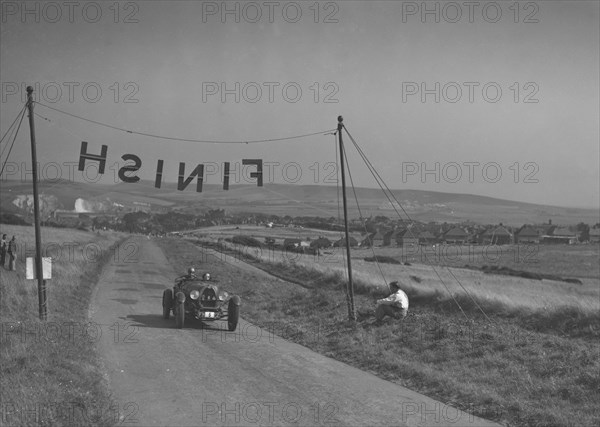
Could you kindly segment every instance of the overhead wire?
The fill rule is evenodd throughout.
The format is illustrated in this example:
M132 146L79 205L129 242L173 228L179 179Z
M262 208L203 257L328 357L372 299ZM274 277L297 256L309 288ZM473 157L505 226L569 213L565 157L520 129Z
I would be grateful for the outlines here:
M17 125L16 130L13 135L11 144L5 160L0 171L0 175L1 177L3 173L6 165L11 153L17 136L21 126L23 120L25 115L26 108L23 108L23 109L20 114L20 118L18 126ZM2 154L4 151L3 149Z
M414 222L403 208L401 203L395 198L377 171L360 148L356 141L344 126L346 133L359 153L377 183L400 218L402 217L386 192L385 188L389 191L396 202L400 207L410 222ZM444 287L467 321L469 321L469 318L458 301L454 296L434 266L431 267ZM384 186L380 183L383 182Z
M173 137L135 131L108 124L73 114L44 104L39 102L35 103L39 105L66 115L72 117L100 126L123 132L152 138L184 142L219 144L248 144L283 141L291 140L330 133L335 130L328 130L286 137L257 140L230 141L216 140L207 140ZM400 207L410 222L414 223L402 205L396 198L362 150L345 126L342 126L378 184L386 196L392 207L401 219L400 214L396 208L396 205ZM13 147L24 116L27 104L21 110L19 124L15 133L6 159L2 167L0 174L3 173L5 166ZM473 302L485 316L489 320L491 320L480 306L456 277L448 267L449 272ZM434 266L434 271L467 320L469 319L460 305L448 288ZM351 183L360 217L363 218L349 166L348 166ZM18 118L18 115L0 141L1 142L6 137ZM379 264L373 248L372 248L374 256L381 274L385 282L385 277ZM344 158L340 158L340 161L344 161L348 164L346 153L344 151ZM339 218L339 178L338 180L338 220ZM39 117L52 123L51 120L36 113ZM366 231L366 226L363 219L363 225ZM409 227L408 232L413 234ZM336 163L337 161L337 148L336 150ZM277 194L275 191L269 190ZM370 238L367 231L368 238Z
M105 123L90 119L70 113L64 111L44 104L36 101L36 104L75 118L104 127L131 134L136 135L165 140L184 142L215 144L252 144L270 142L284 141L325 134L333 130L328 130L286 137L255 140L229 141L219 140L208 140L185 138L165 136L144 132L140 132L127 129Z
M390 199L390 198L387 194L385 188L389 192L396 203L402 210L410 222L414 224L414 222L403 208L401 203L397 200L385 182L373 166L364 153L360 148L355 140L344 125L343 128L345 129L347 134L371 173L382 190L390 202L390 203L400 218L401 216L394 204ZM432 268L438 278L452 299L458 307L464 316L468 321L470 320L460 304L441 277L433 264ZM449 268L448 270L459 285L483 313L485 317L491 320L472 297L452 272ZM411 234L413 233L408 229Z
M404 209L402 205L395 197L389 189L381 177L352 136L347 129L345 130L359 153L367 165L368 168L374 177L376 181L390 202L391 205L401 219L400 214L386 192L386 188L388 192L389 192L396 203L402 210L405 214L409 221L409 222L414 223L414 221ZM450 291L446 284L439 274L436 268L432 264L432 268L438 278L467 320L469 319L458 301ZM467 294L470 295L462 285L458 279L452 274L451 270L447 269ZM411 234L413 238L415 237L410 228L407 228L407 232ZM425 252L425 256L427 260L427 255Z
M379 270L383 280L385 284L389 289L389 286L377 257L375 253L373 242L371 236L366 228L366 226L358 200L355 187L353 181L349 164L347 157L346 151L344 151L344 155L345 163L347 167L351 185L357 206L358 211L364 227L376 264Z
M21 114L27 107L26 103L21 110L17 115L5 133L0 140L0 143L3 143L2 142L11 130L21 115Z

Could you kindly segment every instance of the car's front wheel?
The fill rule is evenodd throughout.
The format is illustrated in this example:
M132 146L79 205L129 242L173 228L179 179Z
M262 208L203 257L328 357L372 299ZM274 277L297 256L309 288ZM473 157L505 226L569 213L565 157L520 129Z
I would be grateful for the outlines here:
M230 300L228 304L228 330L231 331L235 331L237 327L239 319L239 312L240 306L234 303L234 301Z
M176 322L176 327L181 330L184 326L185 314L185 302L177 302L175 307L174 314Z
M173 306L173 293L172 289L165 289L163 293L163 298L162 302L163 310L163 318L165 319L169 319L171 310Z

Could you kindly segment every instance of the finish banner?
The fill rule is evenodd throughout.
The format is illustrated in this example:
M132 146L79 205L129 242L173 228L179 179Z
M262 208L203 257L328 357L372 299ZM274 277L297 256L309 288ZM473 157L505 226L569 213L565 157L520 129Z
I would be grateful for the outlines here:
M104 175L105 171L108 149L108 145L101 145L100 154L93 154L88 151L88 143L82 140L79 157L78 170L84 172L87 161L93 161L98 162L98 174ZM177 185L177 191L184 191L192 181L196 178L196 192L202 192L204 176L204 164L197 164L186 179L186 164L180 161ZM118 178L122 181L128 183L135 183L139 181L140 177L130 175L142 168L142 161L140 157L134 154L125 154L120 157L124 161L134 162L118 169ZM262 159L242 159L242 165L252 165L256 167L256 171L249 174L251 178L256 179L258 188L263 186L263 163ZM154 185L157 188L161 188L162 182L164 161L159 159L156 165L156 169ZM223 190L229 190L230 162L223 162Z

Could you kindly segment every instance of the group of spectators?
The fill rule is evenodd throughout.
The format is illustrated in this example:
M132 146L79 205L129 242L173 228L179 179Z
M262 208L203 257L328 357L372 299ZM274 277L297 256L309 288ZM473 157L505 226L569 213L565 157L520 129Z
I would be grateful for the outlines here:
M11 240L7 242L7 235L3 233L0 243L0 265L5 268L6 259L8 254L8 271L14 271L17 257L17 249L16 238L14 235Z

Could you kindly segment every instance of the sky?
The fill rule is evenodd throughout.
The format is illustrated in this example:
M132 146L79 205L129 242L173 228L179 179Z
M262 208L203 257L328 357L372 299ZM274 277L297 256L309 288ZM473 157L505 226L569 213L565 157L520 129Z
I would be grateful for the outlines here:
M599 1L467 2L338 1L334 2L205 2L195 1L69 2L1 1L0 26L1 132L3 136L25 103L27 85L34 86L37 147L42 179L63 178L105 183L120 182L116 171L129 163L122 156L135 153L143 162L135 175L154 180L158 160L164 160L163 181L177 181L180 161L186 163L186 177L197 164L205 164L205 184L220 184L223 162L239 165L242 159L262 159L265 166L264 182L335 185L336 136L326 133L336 128L340 114L349 133L390 188L465 193L557 206L600 208L599 58L600 52ZM31 165L28 125L25 120L15 140L3 179L26 178ZM187 139L243 142L320 133L306 138L247 144L212 144L161 139L110 129L52 110L46 106L116 127L141 133ZM346 132L342 133L354 186L377 187ZM88 152L98 154L103 144L108 146L106 173L99 177L93 161L85 174L74 171L82 141L88 142ZM8 139L2 141L2 162L6 161ZM231 183L256 181L234 175Z

